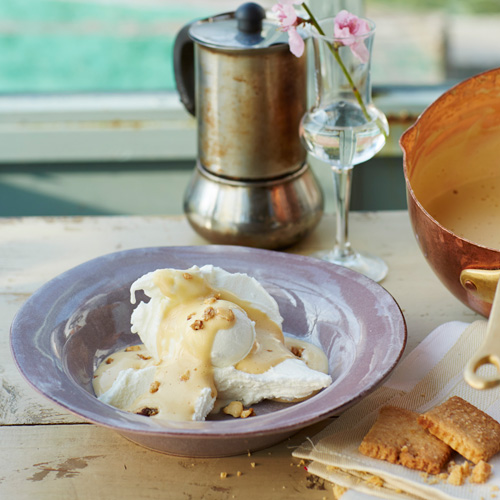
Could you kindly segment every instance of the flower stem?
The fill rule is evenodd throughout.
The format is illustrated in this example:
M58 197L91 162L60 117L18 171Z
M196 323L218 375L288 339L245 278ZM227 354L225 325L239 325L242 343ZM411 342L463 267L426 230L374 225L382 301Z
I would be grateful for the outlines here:
M349 72L345 66L341 58L337 47L333 43L326 41L327 45L338 63L348 82L351 87L355 97L365 117L370 122L372 119L367 110L362 97ZM313 14L305 2L301 5L309 16L309 21L316 29L321 36L326 36L326 35ZM379 119L376 120L379 129L387 140L387 134Z

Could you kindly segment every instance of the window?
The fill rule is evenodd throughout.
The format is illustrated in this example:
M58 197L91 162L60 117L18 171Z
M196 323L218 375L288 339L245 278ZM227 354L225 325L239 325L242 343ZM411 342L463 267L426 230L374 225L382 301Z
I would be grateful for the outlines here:
M172 65L172 47L176 33L188 21L236 9L242 0L183 0L65 0L0 0L0 162L75 161L176 158L193 156L195 131L193 121L180 104L175 89ZM496 0L363 0L310 0L310 5L319 16L331 15L342 7L375 19L378 27L374 50L373 81L382 108L395 120L403 116L402 128L445 89L457 81L489 68L500 66L500 3ZM265 0L260 3L269 8L275 1ZM394 151L399 150L395 136Z

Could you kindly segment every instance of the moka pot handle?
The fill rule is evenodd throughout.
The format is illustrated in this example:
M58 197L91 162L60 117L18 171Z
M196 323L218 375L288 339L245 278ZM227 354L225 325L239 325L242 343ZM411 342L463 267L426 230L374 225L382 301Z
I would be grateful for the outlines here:
M194 43L189 34L191 22L180 30L177 35L174 44L174 71L176 86L179 93L181 102L183 103L186 109L190 114L195 115L195 56Z

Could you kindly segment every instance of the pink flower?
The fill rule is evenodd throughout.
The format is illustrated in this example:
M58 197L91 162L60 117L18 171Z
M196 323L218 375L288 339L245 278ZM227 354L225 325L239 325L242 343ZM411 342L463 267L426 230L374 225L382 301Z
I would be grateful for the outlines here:
M366 63L369 58L369 52L362 38L358 38L370 32L369 24L363 19L359 18L345 10L341 10L336 16L334 30L335 38L340 38L342 44L350 47L354 55L362 62Z
M276 13L281 26L282 31L288 32L289 39L290 51L297 57L301 57L304 51L305 45L304 41L297 31L296 29L298 25L302 20L298 17L292 4L302 4L303 0L282 0L281 2L276 4L272 7L272 11Z
M301 57L304 51L305 47L305 43L303 39L299 33L294 29L288 30L290 51L297 57Z

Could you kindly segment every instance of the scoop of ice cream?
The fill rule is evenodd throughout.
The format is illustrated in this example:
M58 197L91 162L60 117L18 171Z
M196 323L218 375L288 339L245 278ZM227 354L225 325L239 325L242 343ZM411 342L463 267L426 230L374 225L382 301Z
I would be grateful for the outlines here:
M175 307L180 306L182 310L191 311L186 304L198 297L204 297L209 289L222 290L249 304L254 308L262 311L276 324L281 325L282 319L276 302L255 279L240 273L233 274L211 265L200 267L194 266L184 271L173 269L163 269L146 274L134 282L131 287L131 301L135 304L135 293L141 289L151 299L147 302L140 302L131 315L132 332L137 333L149 351L158 362L163 355L159 351L174 353L180 340L179 336L170 332L162 337L158 333L167 313L171 315ZM221 325L214 338L211 352L213 365L219 367L234 365L249 353L255 341L255 324L248 317L244 309L228 300L218 300L211 305L202 300L192 307L192 316L188 311L186 316L188 325L180 327L191 333L189 329L194 328L196 320L210 326L209 320L204 320L204 312L212 307L216 311L231 310L234 315L234 321ZM181 326L182 319L175 319L177 326ZM192 277L186 280L186 276Z

